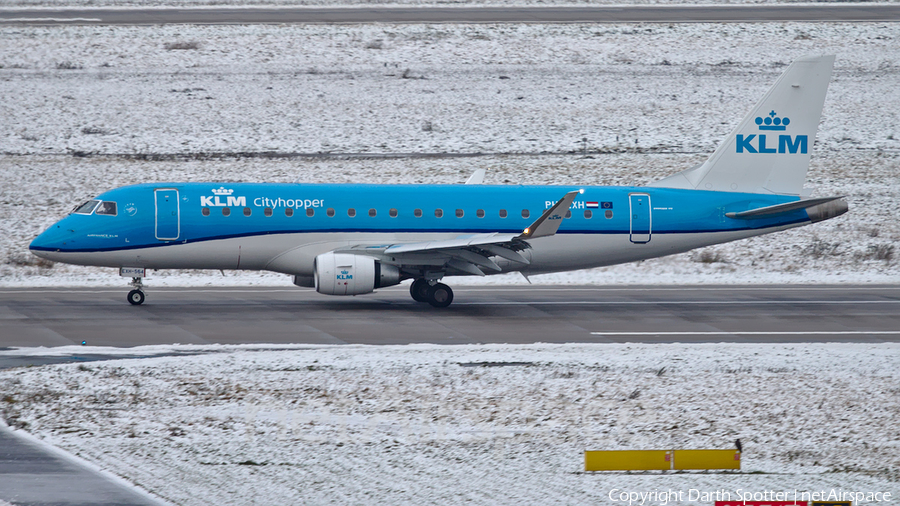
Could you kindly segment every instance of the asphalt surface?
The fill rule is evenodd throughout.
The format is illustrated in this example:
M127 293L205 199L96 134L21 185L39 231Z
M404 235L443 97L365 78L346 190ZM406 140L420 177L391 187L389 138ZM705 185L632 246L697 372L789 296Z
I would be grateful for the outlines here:
M300 288L148 288L146 304L133 307L125 301L126 289L0 289L0 368L120 358L127 356L71 352L55 356L16 355L13 348L80 344L83 340L94 346L130 347L149 344L194 343L200 344L289 343L443 344L565 342L900 342L900 286L623 287L619 288L534 286L457 288L453 306L441 310L410 300L407 283L368 295L355 297L330 297ZM153 504L149 499L92 470L64 459L0 426L0 499L18 504L109 504L138 505ZM126 358L141 357L139 350Z
M505 287L456 287L453 306L441 310L411 300L406 284L357 297L323 296L309 289L289 288L146 288L147 300L143 306L131 306L125 301L126 289L0 289L0 347L87 344L98 346L129 347L154 344L242 344L246 343L385 344L432 343L436 344L574 342L900 342L900 286L627 287L620 288L523 286Z
M0 10L0 24L23 24L36 25L61 24L138 25L177 24L252 24L361 23L619 23L623 22L676 23L705 22L772 22L795 21L822 22L900 22L900 4L845 4L783 5L701 5L558 7L393 7L314 8L310 7L260 8L177 8L145 9L139 8L117 9L90 8L86 9L14 9Z
M20 434L0 424L0 500L19 505L122 505L145 506L161 504L90 469L55 454Z

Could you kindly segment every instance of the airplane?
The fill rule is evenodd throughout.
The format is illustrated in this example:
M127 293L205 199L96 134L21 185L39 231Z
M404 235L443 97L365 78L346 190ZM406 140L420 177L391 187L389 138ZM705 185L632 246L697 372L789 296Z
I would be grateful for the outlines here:
M34 255L56 262L119 268L120 275L132 278L127 300L137 306L145 301L143 281L148 269L268 270L293 276L293 283L329 295L362 295L409 279L412 299L445 308L453 301L453 290L441 281L452 276L519 272L526 275L585 269L652 258L820 222L847 213L848 206L841 196L810 198L811 190L803 188L835 56L804 57L792 63L765 95L704 163L645 186L619 187L564 185L484 185L484 171L477 171L466 184L442 185L219 183L150 183L115 188L75 207L72 212L38 236L29 246Z

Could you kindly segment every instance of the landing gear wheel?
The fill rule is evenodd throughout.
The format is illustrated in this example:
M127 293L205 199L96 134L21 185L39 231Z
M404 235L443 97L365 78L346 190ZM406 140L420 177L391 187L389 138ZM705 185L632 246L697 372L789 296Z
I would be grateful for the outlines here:
M431 287L428 283L424 278L421 278L414 280L410 287L410 294L413 299L418 302L428 302L428 292Z
M133 305L140 305L144 302L145 298L144 293L140 290L135 289L130 291L127 296L128 302Z
M428 294L428 302L434 307L440 308L447 307L453 302L453 293L450 287L442 283L438 283L429 287Z

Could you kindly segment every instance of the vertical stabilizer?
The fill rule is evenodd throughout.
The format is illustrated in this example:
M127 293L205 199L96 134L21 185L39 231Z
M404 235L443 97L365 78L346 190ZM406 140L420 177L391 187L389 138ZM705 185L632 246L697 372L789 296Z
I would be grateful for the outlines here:
M791 64L774 85L710 157L703 164L651 184L657 187L692 188L702 190L800 195L804 183L828 85L830 81L835 55L801 58Z

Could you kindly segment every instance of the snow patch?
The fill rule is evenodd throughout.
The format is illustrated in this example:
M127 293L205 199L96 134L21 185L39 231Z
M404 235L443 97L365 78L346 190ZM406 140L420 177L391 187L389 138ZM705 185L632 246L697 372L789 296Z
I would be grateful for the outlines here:
M177 503L360 503L375 497L390 503L455 502L606 503L611 488L630 490L826 490L898 492L900 448L897 424L900 344L538 344L534 345L406 346L320 346L273 350L207 346L208 354L58 365L0 371L1 411L7 421ZM730 448L738 437L745 446L741 473L583 474L583 450L595 449Z
M30 255L27 244L78 203L114 186L155 181L222 181L424 183L462 183L475 169L487 169L487 184L552 184L643 185L697 164L708 155L793 59L812 53L838 54L808 179L817 196L849 195L850 213L836 219L800 229L636 264L531 278L538 283L897 283L900 279L897 244L900 232L893 203L900 199L896 168L900 159L897 29L895 24L767 23L759 24L587 25L374 25L98 27L94 26L0 27L0 93L3 97L0 139L0 286L125 286L113 270L51 264ZM276 273L151 272L150 285L289 285L289 278ZM388 153L499 154L460 158L384 158ZM457 284L522 283L521 276L501 276L484 279L459 278ZM303 154L358 153L361 157L259 157L266 152Z

